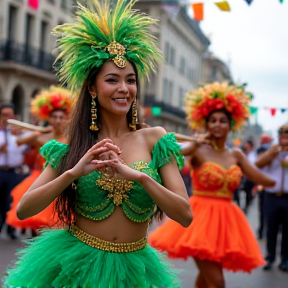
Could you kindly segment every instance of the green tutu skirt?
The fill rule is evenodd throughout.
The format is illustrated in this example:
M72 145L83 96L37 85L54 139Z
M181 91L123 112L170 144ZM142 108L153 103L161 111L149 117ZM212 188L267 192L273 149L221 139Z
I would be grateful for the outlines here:
M56 230L52 229L42 231L41 235L35 238L26 241L27 246L17 251L18 259L14 266L7 270L7 275L4 280L4 287L9 288L99 288L123 288L180 287L180 283L176 274L171 268L169 263L165 256L146 244L144 249L132 252L122 253L115 253L97 249L85 244L65 229Z

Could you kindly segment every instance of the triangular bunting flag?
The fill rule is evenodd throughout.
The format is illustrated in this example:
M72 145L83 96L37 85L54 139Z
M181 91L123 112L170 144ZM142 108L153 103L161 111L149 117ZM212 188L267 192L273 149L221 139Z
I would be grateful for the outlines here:
M285 113L287 110L288 109L282 108L281 111L283 113Z
M222 11L229 11L231 10L228 2L226 1L223 1L219 2L215 2L215 5L219 7L218 8Z
M202 21L204 18L204 14L203 3L196 3L191 5L194 13L194 20L198 21Z
M28 0L28 6L33 9L36 10L38 10L39 4L39 0Z
M249 5L254 1L252 0L245 0L248 4Z
M270 108L270 110L271 116L275 116L276 114L276 110L278 109L274 108Z
M256 107L251 106L249 107L251 115L253 115L257 113L258 112L258 108Z

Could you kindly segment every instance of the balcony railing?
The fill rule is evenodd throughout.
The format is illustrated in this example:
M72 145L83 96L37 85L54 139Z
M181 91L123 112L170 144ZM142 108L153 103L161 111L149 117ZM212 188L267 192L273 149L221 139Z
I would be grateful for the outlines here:
M0 61L14 61L20 64L31 66L39 69L51 72L55 71L52 66L55 59L52 55L42 50L32 48L30 45L20 44L10 40L4 42L0 42Z
M181 108L173 106L163 102L164 101L158 101L153 98L155 97L147 96L146 96L144 100L144 106L147 107L160 107L164 113L165 112L166 112L184 119L186 118L186 114Z

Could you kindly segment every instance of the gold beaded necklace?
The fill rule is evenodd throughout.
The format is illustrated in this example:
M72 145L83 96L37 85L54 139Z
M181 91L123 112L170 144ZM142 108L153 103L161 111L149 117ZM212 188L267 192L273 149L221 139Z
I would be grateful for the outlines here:
M217 152L224 152L226 149L226 147L221 148L220 149L214 141L210 142L212 143L212 148Z

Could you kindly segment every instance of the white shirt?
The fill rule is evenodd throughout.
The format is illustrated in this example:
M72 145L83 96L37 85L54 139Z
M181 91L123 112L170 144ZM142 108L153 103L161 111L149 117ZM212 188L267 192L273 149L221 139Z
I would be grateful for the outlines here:
M7 137L7 144L8 142L7 149L7 153L4 153L0 152L0 166L7 166L12 168L15 167L22 165L23 163L24 158L23 153L26 149L28 145L24 145L18 146L16 142L17 138L17 136L10 134L12 133L8 130L5 132L4 130L0 130L0 146L1 146L6 143L5 138ZM5 136L6 132L7 136Z
M265 190L269 193L275 193L280 192L281 188L282 174L282 169L284 169L284 173L283 190L284 193L288 193L288 168L286 168L282 167L281 163L281 159L284 159L288 161L288 152L280 152L278 156L268 165L261 169L267 176L275 181L276 181L276 185L273 187L269 188L265 188Z
M257 155L256 151L252 150L249 152L248 151L247 158L250 163L255 163L257 159Z

